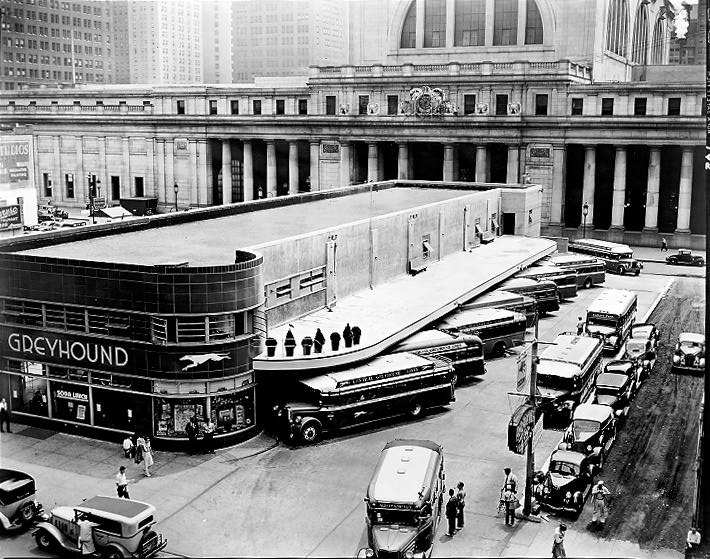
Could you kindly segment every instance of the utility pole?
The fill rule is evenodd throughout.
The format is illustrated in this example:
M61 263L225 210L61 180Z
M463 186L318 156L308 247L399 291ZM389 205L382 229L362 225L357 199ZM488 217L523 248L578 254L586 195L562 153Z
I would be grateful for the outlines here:
M535 463L534 456L534 426L533 431L528 439L527 444L526 480L523 511L524 516L529 516L532 508L532 482L534 474ZM532 408L533 416L537 422L537 408L536 404L537 388L537 372L538 350L538 331L539 315L535 322L534 338L532 342L532 358L530 378L529 403Z

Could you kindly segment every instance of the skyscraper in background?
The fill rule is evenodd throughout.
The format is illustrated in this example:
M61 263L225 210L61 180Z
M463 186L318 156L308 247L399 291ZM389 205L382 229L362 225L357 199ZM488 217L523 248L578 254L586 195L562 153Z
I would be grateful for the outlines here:
M204 0L200 3L202 14L202 59L203 79L204 83L232 83L232 0Z
M680 39L674 38L670 45L669 58L669 64L705 64L706 56L706 39L705 34L707 26L706 21L707 0L698 0L698 4L683 4L688 13L688 24L687 31L684 38Z

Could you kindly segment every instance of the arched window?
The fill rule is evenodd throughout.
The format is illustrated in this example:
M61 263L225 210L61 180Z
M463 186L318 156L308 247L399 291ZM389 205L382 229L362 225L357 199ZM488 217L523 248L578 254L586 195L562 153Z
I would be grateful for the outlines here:
M446 0L425 0L424 35L424 47L446 47Z
M650 64L663 64L664 60L664 54L666 39L666 30L665 19L658 18L655 24L653 34L651 50L651 57Z
M401 37L400 48L416 48L416 0L413 0L405 17Z
M457 0L455 10L455 46L481 46L485 44L485 0Z
M609 6L607 24L606 49L621 56L625 56L626 52L628 32L628 5L627 0L609 0Z
M629 57L631 61L640 64L647 64L648 54L648 38L649 26L647 6L642 3L638 7L634 29L631 52Z
M541 16L537 5L536 0L527 0L526 5L526 17L525 40L525 44L543 44L543 28Z
M518 0L496 0L494 11L494 26L493 45L513 45L517 44L517 38Z

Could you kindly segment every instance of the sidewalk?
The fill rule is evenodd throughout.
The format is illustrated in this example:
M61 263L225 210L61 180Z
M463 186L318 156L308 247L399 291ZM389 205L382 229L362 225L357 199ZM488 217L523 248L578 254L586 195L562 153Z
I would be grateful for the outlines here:
M634 257L642 262L647 262L666 263L665 257L677 253L677 249L670 249L667 251L661 251L660 248L648 247L638 247L632 246ZM692 253L703 257L707 262L706 251L697 250L693 250Z

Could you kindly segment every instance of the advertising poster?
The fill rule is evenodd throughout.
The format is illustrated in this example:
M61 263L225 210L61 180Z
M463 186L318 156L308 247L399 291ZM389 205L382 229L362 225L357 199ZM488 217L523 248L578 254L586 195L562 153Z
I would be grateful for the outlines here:
M6 138L0 145L0 184L7 185L21 186L25 183L29 183L32 165L32 158L31 137L24 138Z

